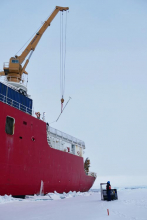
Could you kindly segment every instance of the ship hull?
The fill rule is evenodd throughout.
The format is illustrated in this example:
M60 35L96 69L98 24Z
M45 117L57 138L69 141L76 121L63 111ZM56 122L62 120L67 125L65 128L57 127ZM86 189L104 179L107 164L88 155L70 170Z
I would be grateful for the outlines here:
M21 111L2 102L0 102L0 107L1 111L0 118L0 195L31 195L40 193L41 182L43 181L43 190L44 194L56 191L60 193L72 191L82 191L80 192L88 191L92 186L95 180L95 177L85 175L83 158L72 154L55 149L51 148L48 144L47 140L46 127L46 123L33 117L32 116ZM10 135L6 134L5 130L6 118L8 116L15 118L15 128L14 135Z

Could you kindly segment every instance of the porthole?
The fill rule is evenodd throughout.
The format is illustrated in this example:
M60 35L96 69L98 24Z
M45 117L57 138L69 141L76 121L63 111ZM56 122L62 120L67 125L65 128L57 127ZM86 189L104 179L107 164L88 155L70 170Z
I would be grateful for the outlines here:
M31 141L35 141L35 137L30 138L33 140Z

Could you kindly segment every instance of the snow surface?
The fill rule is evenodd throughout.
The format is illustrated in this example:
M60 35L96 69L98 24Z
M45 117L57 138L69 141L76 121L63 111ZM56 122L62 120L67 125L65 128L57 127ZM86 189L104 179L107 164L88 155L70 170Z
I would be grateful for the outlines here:
M118 189L118 200L113 201L109 202L105 201L101 201L100 196L99 190L93 190L89 192L83 193L77 192L72 192L60 194L56 193L50 193L45 196L36 196L38 195L31 196L27 196L26 199L17 199L10 196L0 196L0 219L3 220L50 220L48 219L55 220L63 219L66 220L101 220L109 219L118 220L147 220L147 188L132 188L127 189L123 188ZM109 215L108 217L107 210L109 208Z

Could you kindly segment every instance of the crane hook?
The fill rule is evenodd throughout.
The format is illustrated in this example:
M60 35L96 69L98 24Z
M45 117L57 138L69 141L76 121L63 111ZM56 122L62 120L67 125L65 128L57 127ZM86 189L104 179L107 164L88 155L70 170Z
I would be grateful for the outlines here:
M62 95L61 102L61 112L62 114L64 100Z

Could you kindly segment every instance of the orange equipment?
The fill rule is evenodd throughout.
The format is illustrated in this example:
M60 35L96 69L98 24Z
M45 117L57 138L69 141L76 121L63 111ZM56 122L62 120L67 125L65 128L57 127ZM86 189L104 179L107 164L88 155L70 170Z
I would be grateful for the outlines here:
M64 101L64 100L62 97L61 102L62 105Z
M30 58L37 45L43 34L46 30L52 21L59 11L66 11L70 8L67 7L64 7L56 6L55 10L54 10L50 16L44 23L40 29L25 49L20 56L11 57L9 61L9 63L4 63L3 70L5 71L0 72L1 77L6 75L8 81L17 82L19 83L22 79L22 74L29 74L25 71L27 64L28 66L29 60ZM29 56L26 61L24 65L22 67L22 64L26 58L29 53Z
M35 112L35 114L37 117L37 119L40 119L40 114L41 116L40 112Z

